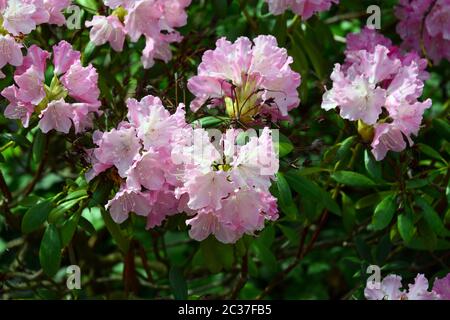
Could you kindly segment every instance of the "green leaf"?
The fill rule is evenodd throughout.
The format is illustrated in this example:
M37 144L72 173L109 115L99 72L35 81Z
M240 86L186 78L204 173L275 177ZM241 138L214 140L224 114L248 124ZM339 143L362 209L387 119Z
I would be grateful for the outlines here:
M21 135L17 134L6 133L2 133L0 136L2 140L7 140L4 142L7 142L12 141L21 146L27 149L31 147L31 144L29 140L25 137Z
M396 195L391 195L386 197L376 206L372 221L371 227L376 231L381 230L387 227L390 223L393 217L397 207L396 200Z
M329 193L324 190L319 186L305 177L300 175L298 171L290 170L286 175L286 179L290 185L298 194L302 196L307 197L317 202L322 203L329 210L333 213L337 215L341 215L341 211L339 206Z
M208 268L212 273L217 273L223 269L231 269L234 259L233 254L233 246L228 244L224 244L216 240L214 237L210 236L205 240L200 243L200 247L201 253Z
M447 140L450 141L450 126L448 122L441 119L433 119L433 127L437 128L435 129L436 132Z
M405 242L407 243L411 241L413 239L415 232L414 224L408 216L404 214L400 214L398 217L397 221L397 225L400 235Z
M365 150L364 155L364 161L365 167L370 177L378 181L382 180L382 176L381 163L375 160L375 159L371 153L367 150Z
M40 163L42 159L44 153L46 142L47 136L44 134L39 130L38 130L34 139L33 146L33 158L36 163Z
M342 202L342 206L343 208L342 213L343 223L345 230L349 233L352 231L355 224L356 218L356 212L354 204L351 198L346 195L345 193L341 192Z
M284 14L277 16L275 25L273 30L272 33L277 39L278 43L282 48L286 42L288 32L287 31L287 25L286 16L287 15Z
M85 230L91 236L96 234L96 229L92 223L87 219L85 217L81 216L79 220L79 224L81 228Z
M63 202L50 212L49 217L48 219L50 223L54 223L59 221L59 220L63 218L63 216L65 213L84 199L88 198L88 194L79 198Z
M430 157L443 162L446 163L447 163L445 159L441 156L442 155L431 147L427 145L422 143L418 143L417 146L421 152L425 154Z
M422 213L425 220L432 229L437 234L442 237L449 236L450 236L450 231L446 229L440 217L437 213L427 201L420 197L415 200L417 204L417 205L421 207L423 211Z
M205 117L204 117L195 121L194 123L199 123L202 128L207 128L216 127L229 119L225 117L213 116L207 116Z
M61 261L61 242L58 230L54 224L49 224L47 227L41 242L39 253L39 257L40 263L45 273L49 276L54 276L59 269Z
M290 217L295 217L297 213L295 209L296 209L296 207L293 201L292 194L291 190L283 174L284 173L278 172L277 175L277 180L276 182L278 190L278 194L279 204L282 210Z
M342 161L351 157L351 148L353 145L356 139L356 136L351 136L339 144L339 147L336 155L338 159Z
M319 79L324 79L327 72L326 69L326 62L321 51L317 47L316 43L314 43L310 38L306 39L297 29L294 33L295 39L298 43L304 50L307 54L309 60L310 60L313 67Z
M128 252L130 242L128 238L124 235L119 225L113 221L109 213L104 210L100 210L103 218L105 222L105 224L109 232L121 251L125 254Z
M369 178L359 173L348 171L338 171L334 173L330 176L337 182L346 185L356 187L372 187L377 186L375 182Z
M256 252L256 257L261 261L264 266L268 268L271 272L275 272L279 269L279 265L275 256L273 252L266 246L262 243L258 242L254 242L252 245L252 249Z
M73 200L81 200L86 198L87 194L87 190L85 189L81 189L79 190L73 191L68 194L65 198L57 203L59 204L66 201Z
M186 280L183 275L183 273L181 269L177 267L172 267L169 272L169 280L171 289L175 299L178 300L187 300L188 296L188 289Z
M27 211L24 216L22 220L22 233L29 233L37 229L46 221L49 214L53 207L51 200L44 200L39 202L35 205L29 209Z
M85 9L91 13L97 13L98 7L99 5L96 0L77 0L75 1Z
M275 146L275 151L278 153L279 157L279 158L283 158L294 150L294 147L292 143L289 139L289 138L282 134L279 134L279 139L278 143L275 143L274 148Z
M61 241L62 247L66 247L70 242L72 239L78 225L79 220L81 215L81 211L77 213L73 214L69 219L65 221L60 230Z
M355 204L355 208L358 210L364 209L370 207L374 205L380 201L381 197L379 193L375 193L363 197L356 202Z

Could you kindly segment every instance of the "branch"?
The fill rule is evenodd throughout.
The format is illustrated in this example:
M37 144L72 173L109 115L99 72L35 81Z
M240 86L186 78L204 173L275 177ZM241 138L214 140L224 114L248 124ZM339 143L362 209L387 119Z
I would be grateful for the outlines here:
M284 270L278 274L275 278L264 290L260 295L256 297L257 300L261 300L273 291L288 275L292 270L296 268L306 255L310 252L314 245L327 220L329 214L325 209L321 216L318 227L313 234L305 250L304 249L306 237L309 230L308 226L304 228L302 234L300 241L299 248L296 255L295 260Z

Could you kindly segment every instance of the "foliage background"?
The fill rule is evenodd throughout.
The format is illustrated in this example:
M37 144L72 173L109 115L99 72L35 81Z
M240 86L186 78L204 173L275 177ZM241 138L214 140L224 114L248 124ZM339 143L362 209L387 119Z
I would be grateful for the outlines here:
M256 238L246 237L234 245L223 245L212 239L199 243L188 238L183 215L172 217L161 227L145 232L145 222L136 216L121 226L115 225L103 208L112 191L119 186L113 174L102 175L87 186L83 176L87 167L83 150L93 146L91 135L41 134L33 122L28 130L0 115L0 186L2 191L0 223L0 298L158 298L207 299L211 298L328 299L362 299L367 265L380 265L383 275L393 272L410 279L420 272L431 278L449 273L450 254L449 117L450 70L448 60L429 68L431 77L426 86L424 98L433 98L433 106L426 114L423 128L413 147L400 154L391 154L382 162L374 162L368 145L362 142L353 123L346 122L335 113L320 109L321 99L334 63L342 62L346 34L359 31L367 20L366 7L376 4L382 8L382 32L399 45L400 40L395 31L396 19L392 10L397 1L362 1L342 0L328 12L303 22L290 12L277 18L269 14L265 2L253 0L194 0L188 11L188 25L181 29L184 41L173 47L174 59L167 64L159 62L150 70L144 70L139 61L144 41L134 44L128 43L122 53L116 53L108 46L94 47L90 42L87 28L79 30L41 26L25 40L25 45L37 44L47 50L62 39L69 40L82 54L83 64L92 63L98 69L104 115L96 120L96 128L110 130L126 116L125 100L129 97L140 98L148 94L158 95L170 109L180 102L188 104L192 97L186 88L186 80L195 74L203 52L214 48L216 39L223 36L233 41L239 36L255 37L260 34L274 34L294 59L293 69L302 74L301 106L292 112L293 124L281 123L281 170L271 192L277 196L281 213L280 220L267 226ZM82 289L70 291L66 286L66 265L78 264L82 272ZM106 13L100 0L78 0L83 12L83 24L97 12ZM224 127L210 114L189 114L191 122L198 119L206 126ZM7 77L0 81L1 89L11 84L13 71L6 69ZM1 99L1 111L7 102Z

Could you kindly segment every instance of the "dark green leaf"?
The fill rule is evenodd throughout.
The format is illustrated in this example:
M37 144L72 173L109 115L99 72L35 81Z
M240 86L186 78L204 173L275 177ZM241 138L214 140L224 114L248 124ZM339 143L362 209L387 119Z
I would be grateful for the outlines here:
M356 187L372 187L377 186L375 182L369 178L361 174L355 172L347 171L338 171L334 173L330 176L337 182L346 185Z
M44 153L46 142L47 136L44 134L39 130L38 130L34 139L33 146L33 156L34 160L36 163L40 163L42 159Z
M234 260L233 253L233 246L219 242L214 237L210 236L210 237L200 243L200 249L205 262L209 270L213 273L217 273L223 269L227 269L231 268Z
M50 276L54 276L59 269L61 261L61 242L58 230L55 225L51 224L47 226L47 227L41 242L39 253L39 257L40 263L45 273Z
M375 179L377 181L382 180L382 178L381 163L375 160L375 159L371 153L367 150L365 150L364 155L364 159L365 167L367 171L371 178Z
M425 144L421 143L420 142L417 146L421 152L429 156L430 157L443 162L446 163L445 159L442 157L440 153L435 150L431 147Z
M286 178L289 184L298 194L302 196L307 197L317 202L321 203L329 210L339 216L341 213L339 206L329 193L322 189L315 183L309 180L305 177L300 175L297 171L290 171L286 174Z
M60 230L61 240L62 247L65 247L69 244L72 239L78 225L79 219L81 215L80 213L74 213L69 219L65 221Z
M289 138L282 134L279 134L279 140L277 144L276 142L274 146L276 151L279 155L279 158L283 158L284 157L293 151L294 147L292 143L289 139Z
M443 223L442 220L437 213L427 201L422 198L417 198L416 201L417 205L419 205L423 211L422 210L423 217L424 215L425 220L428 224L438 235L443 237L448 236L450 236L450 231L446 229L446 228Z
M181 269L177 267L172 267L169 272L169 280L171 289L175 299L178 300L186 300L188 297L188 292L187 283L183 275L183 273Z
M46 221L49 214L53 207L51 200L44 200L27 210L22 220L22 233L29 233L37 229Z
M104 220L106 226L109 232L119 248L124 254L128 252L130 240L124 235L119 225L113 221L109 213L104 210L101 210L101 213Z
M395 194L390 196L386 197L376 206L371 226L375 230L381 230L387 227L390 223L393 217L397 207Z
M400 235L405 242L407 243L411 241L413 239L415 232L414 224L408 216L404 214L400 214L398 217L397 221L397 225Z

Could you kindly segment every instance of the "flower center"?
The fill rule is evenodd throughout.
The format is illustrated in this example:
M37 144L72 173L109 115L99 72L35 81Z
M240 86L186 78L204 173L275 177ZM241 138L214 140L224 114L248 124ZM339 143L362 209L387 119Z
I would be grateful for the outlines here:
M230 117L239 121L245 124L254 121L254 116L258 114L261 105L260 98L260 91L257 87L257 81L254 79L252 79L248 76L243 76L244 81L242 85L237 87L235 85L232 89L231 97L225 97L225 105L227 113Z
M125 18L128 13L126 9L120 6L113 10L112 15L113 15L117 16L120 21L123 22L124 22Z

